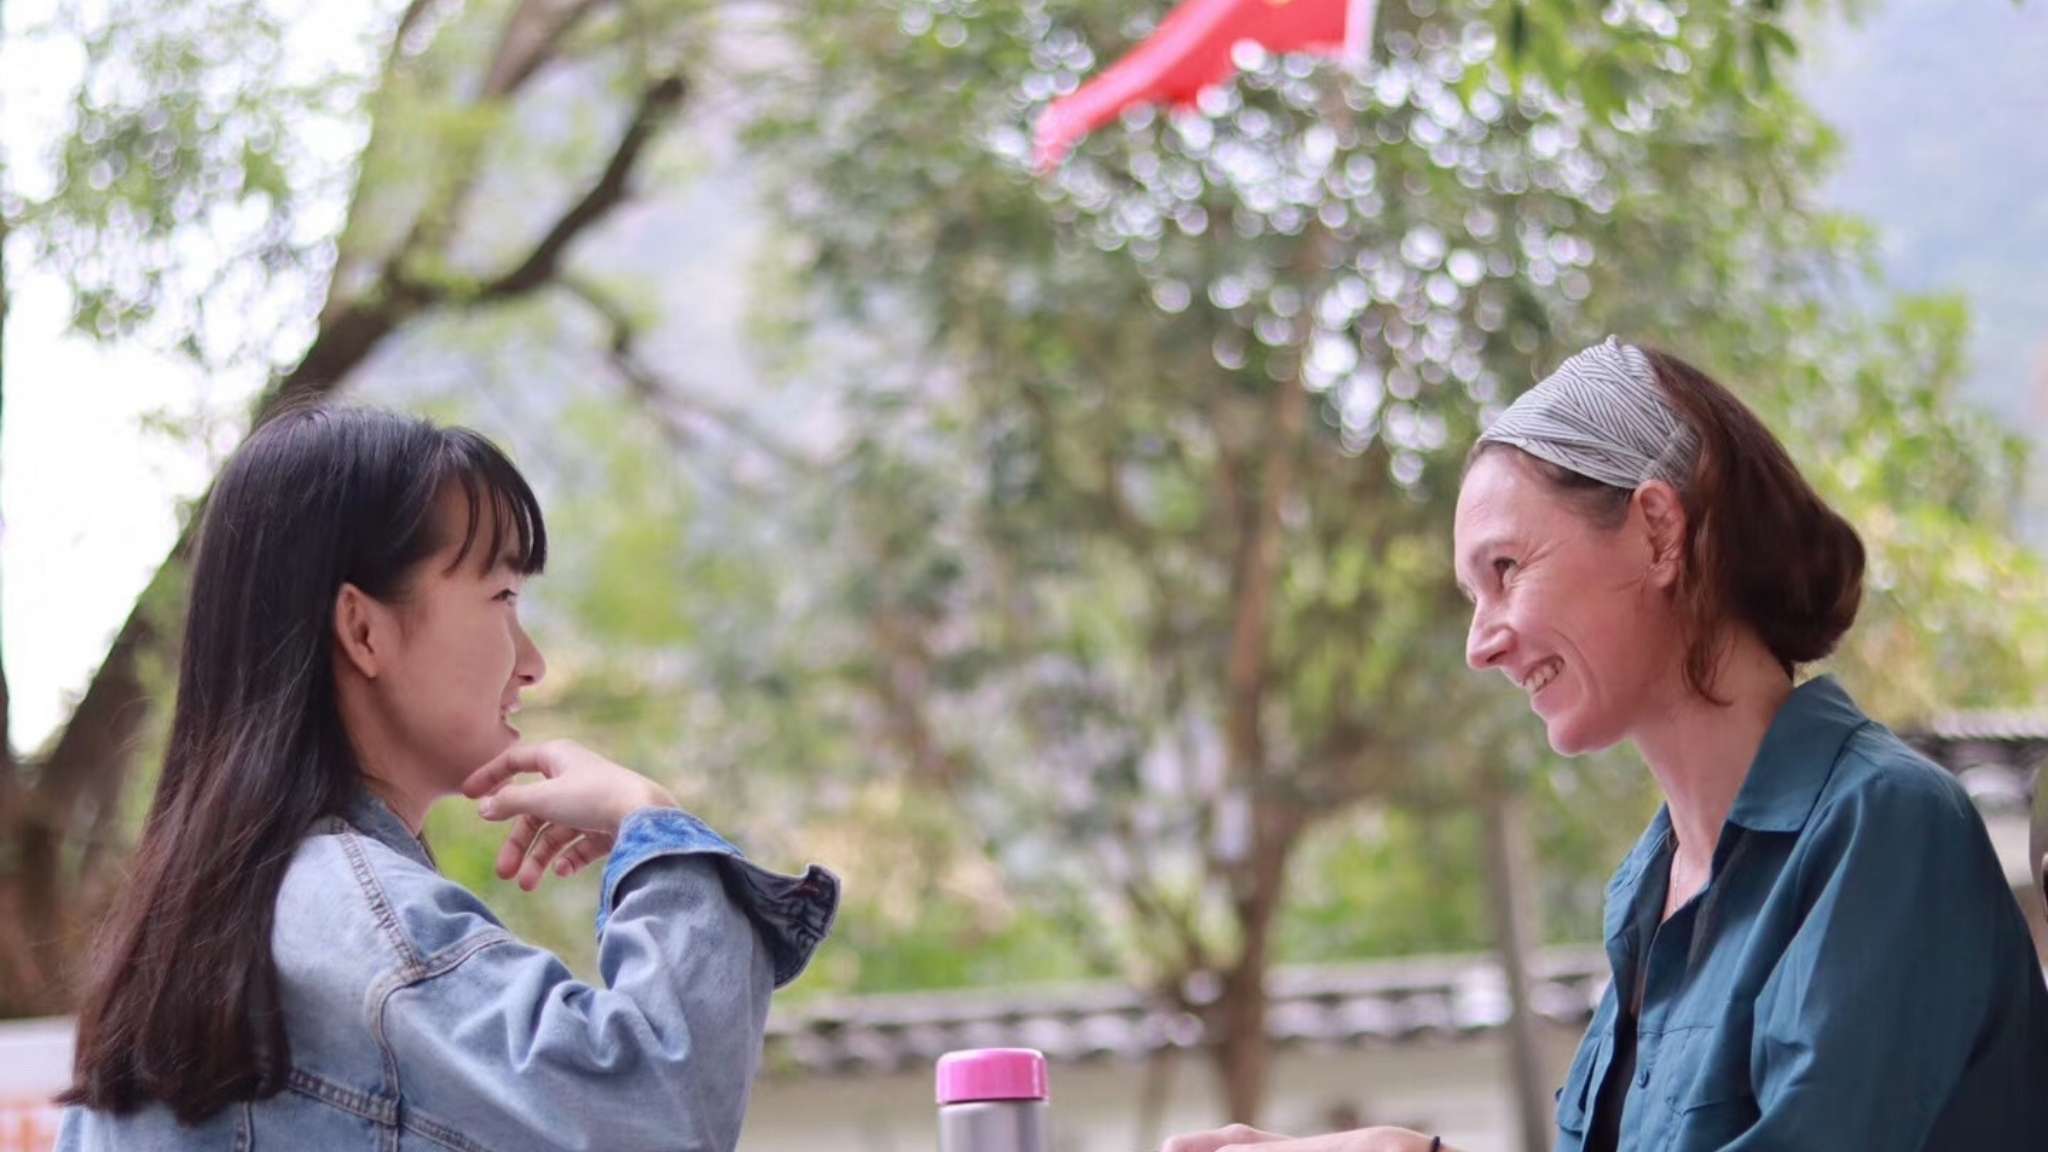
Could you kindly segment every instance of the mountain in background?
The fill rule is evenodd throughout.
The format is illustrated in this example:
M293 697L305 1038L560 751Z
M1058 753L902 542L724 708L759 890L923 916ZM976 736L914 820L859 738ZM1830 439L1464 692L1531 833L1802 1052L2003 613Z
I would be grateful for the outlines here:
M1833 205L1871 221L1879 231L1885 268L1894 286L1911 291L1960 291L1968 297L1973 322L1971 394L2009 426L2027 431L2038 446L2035 472L2048 469L2048 3L2029 0L1890 0L1847 22L1835 23L1804 39L1809 49L1797 81L1800 89L1843 138L1844 156L1826 191ZM2033 527L2048 528L2037 506Z

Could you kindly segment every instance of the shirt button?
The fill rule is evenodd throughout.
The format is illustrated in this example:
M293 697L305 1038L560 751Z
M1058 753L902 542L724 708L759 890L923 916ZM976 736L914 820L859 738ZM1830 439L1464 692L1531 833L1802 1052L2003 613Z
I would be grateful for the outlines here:
M1638 1087L1646 1087L1650 1076L1650 1070L1646 1065L1638 1069L1636 1077L1636 1083Z

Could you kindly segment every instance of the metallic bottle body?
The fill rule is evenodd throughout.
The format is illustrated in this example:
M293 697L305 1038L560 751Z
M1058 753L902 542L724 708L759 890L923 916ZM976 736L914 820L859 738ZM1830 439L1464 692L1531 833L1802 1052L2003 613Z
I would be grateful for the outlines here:
M939 1109L939 1152L1050 1152L1048 1109L1044 1100L1001 1100L953 1103Z

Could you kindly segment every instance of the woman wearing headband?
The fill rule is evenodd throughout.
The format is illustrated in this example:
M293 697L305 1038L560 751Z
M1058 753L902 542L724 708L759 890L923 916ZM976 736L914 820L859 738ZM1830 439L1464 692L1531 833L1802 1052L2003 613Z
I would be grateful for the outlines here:
M1740 1149L1864 1152L2039 1148L2048 1142L2048 992L2027 929L1980 820L1959 784L1864 714L1831 677L1798 682L1799 668L1828 655L1856 617L1865 558L1857 533L1819 498L1763 423L1725 388L1675 356L1609 341L1574 356L1491 424L1469 457L1454 528L1457 582L1473 605L1467 661L1523 688L1558 754L1575 756L1629 741L1646 762L1666 801L1609 885L1604 929L1613 977L1557 1096L1559 1150ZM1259 1145L1271 1152L1432 1152L1440 1139L1387 1127L1296 1141L1240 1126L1167 1141L1167 1152Z

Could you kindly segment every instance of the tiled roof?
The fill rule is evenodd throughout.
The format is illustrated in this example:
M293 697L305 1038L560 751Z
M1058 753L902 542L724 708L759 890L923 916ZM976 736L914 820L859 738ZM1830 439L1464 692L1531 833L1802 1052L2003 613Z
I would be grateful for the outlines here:
M1994 711L1960 712L1938 717L1922 729L1911 733L1909 738L1951 743L1978 742L2036 745L2037 749L2048 748L2048 710L2038 711Z
M2048 763L2048 712L2006 712L1959 712L1940 717L1925 726L1902 733L1903 739L1954 773L1985 813L2026 811L2043 763Z
M873 996L816 1001L779 1011L769 1020L764 1067L766 1074L878 1074L928 1066L942 1053L959 1048L1014 1046L1039 1048L1054 1062L1139 1059L1166 1048L1187 1049L1202 1046L1205 1028L1198 1013L1122 984ZM1457 1038L1501 1028L1509 1015L1505 983L1497 964L1484 957L1443 957L1327 967L1287 967L1269 977L1268 1033L1276 1045L1397 1043L1426 1038ZM1539 1015L1568 1027L1584 1026L1608 980L1606 956L1597 949L1548 952L1537 962L1531 999ZM1196 979L1182 993L1189 1005L1213 1001L1216 989Z

